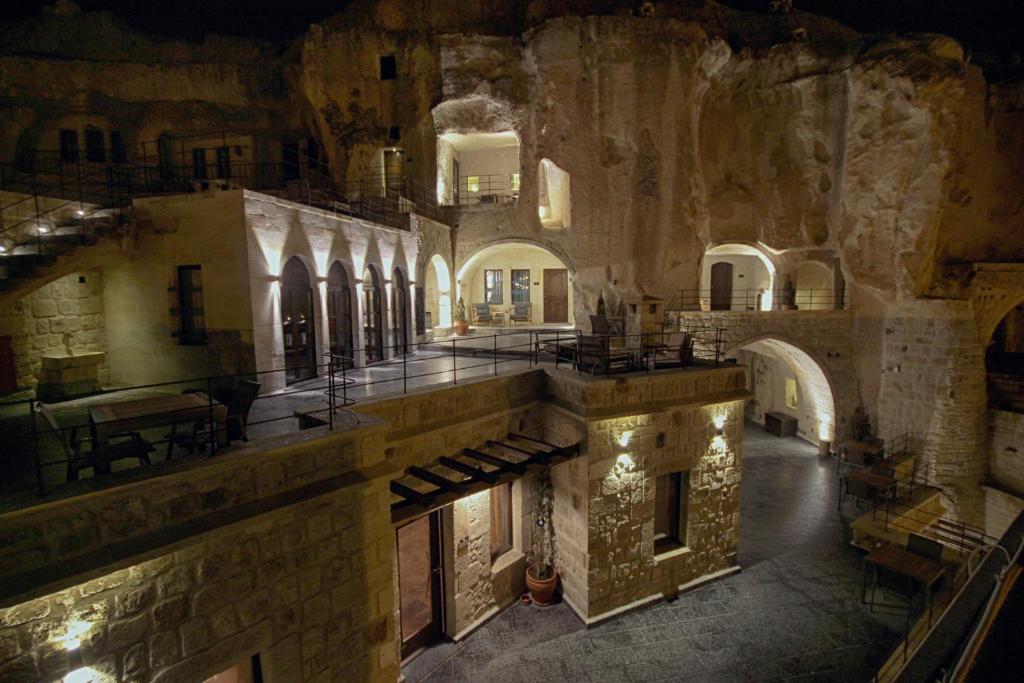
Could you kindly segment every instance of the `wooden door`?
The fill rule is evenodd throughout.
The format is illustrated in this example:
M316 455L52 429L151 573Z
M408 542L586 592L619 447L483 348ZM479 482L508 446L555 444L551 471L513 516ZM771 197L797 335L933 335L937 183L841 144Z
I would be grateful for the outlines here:
M732 297L733 265L726 262L718 262L711 265L711 285L710 306L711 310L731 310Z
M403 660L441 636L443 628L443 612L440 540L440 511L438 510L396 529L396 555L398 559L398 570L401 653Z
M568 323L568 277L566 269L543 269L543 278L544 323Z

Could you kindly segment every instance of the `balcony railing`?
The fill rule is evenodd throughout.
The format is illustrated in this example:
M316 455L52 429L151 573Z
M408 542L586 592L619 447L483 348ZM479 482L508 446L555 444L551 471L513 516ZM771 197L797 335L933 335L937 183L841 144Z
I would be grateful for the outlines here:
M359 423L350 407L367 399L400 394L426 386L451 384L551 362L557 367L567 364L576 371L590 371L569 344L580 339L574 330L519 330L489 335L477 335L421 345L405 345L410 352L402 355L394 346L395 358L364 368L352 368L351 358L366 349L344 354L329 354L313 368L306 367L314 377L288 385L284 390L257 396L245 422L245 431L252 441L315 426L341 429ZM149 452L167 460L184 458L179 441L184 433L190 451L209 455L222 450L225 425L216 423L224 408L213 397L245 380L266 386L282 384L295 367L238 374L200 377L69 396L51 403L29 400L0 403L0 422L9 436L1 467L5 475L0 486L0 506L29 505L39 496L47 496L65 487L64 478L70 462L90 458L86 443L96 444L96 430L89 409L135 399L200 392L202 409L193 401L189 408L162 413L161 426L148 426L132 438L142 438ZM721 332L693 330L705 339L688 363L657 364L658 355L671 356L668 333L620 336L610 353L625 349L637 360L628 371L647 372L664 367L712 367L723 362ZM44 404L48 412L63 416L52 425L42 411ZM101 480L121 476L118 472L93 476ZM145 467L162 467L161 461Z
M510 206L515 205L518 199L519 191L519 174L510 173L484 175L460 176L454 186L448 189L444 204L448 206L471 207L487 207Z
M722 290L712 289L681 289L666 307L671 311L770 311L793 310L835 310L844 308L844 294L841 290L818 288L795 289L777 288L768 290L760 288Z

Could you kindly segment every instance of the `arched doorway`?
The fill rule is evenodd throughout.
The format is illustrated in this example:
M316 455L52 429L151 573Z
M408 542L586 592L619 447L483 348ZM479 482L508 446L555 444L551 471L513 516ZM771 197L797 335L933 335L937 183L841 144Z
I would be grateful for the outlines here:
M339 262L335 262L329 270L327 284L327 300L329 335L330 348L332 353L352 360L354 351L352 301L351 283L348 275L344 268ZM351 360L345 360L346 365L351 368Z
M484 247L468 258L458 270L457 283L457 296L463 299L472 325L475 309L487 306L492 315L508 324L518 324L564 326L573 324L573 296L571 274L565 262L549 250L535 244L524 242L503 242Z
M1010 412L1024 412L1024 301L1010 310L1002 319L996 328L988 345L985 356L988 390L988 402L990 407Z
M284 344L286 384L317 376L313 296L308 270L298 257L292 257L286 263L282 272L281 316Z
M748 367L748 386L755 398L747 403L747 420L764 425L764 413L780 413L797 419L797 435L813 444L834 439L836 420L835 402L830 382L820 364L805 351L792 343L773 337L765 337L741 343L726 354Z
M435 254L427 261L426 272L424 279L424 307L426 332L430 333L433 328L451 328L452 321L451 273L447 263L439 254Z
M837 308L837 298L833 272L831 268L823 263L815 261L805 261L799 265L796 275L794 303L799 310L826 310Z
M393 272L391 293L392 337L392 344L395 355L407 353L408 314L407 310L408 302L408 290L406 280L400 269L396 268Z
M776 267L762 249L750 244L729 243L712 246L705 251L701 274L701 286L698 299L703 310L764 311L773 310Z
M367 266L363 274L362 288L363 296L363 325L366 361L368 363L384 360L383 345L383 328L381 279L374 266Z

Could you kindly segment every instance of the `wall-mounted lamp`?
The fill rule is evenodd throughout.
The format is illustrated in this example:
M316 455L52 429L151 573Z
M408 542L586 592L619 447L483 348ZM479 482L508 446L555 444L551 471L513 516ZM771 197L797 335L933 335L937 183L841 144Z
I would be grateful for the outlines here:
M716 433L720 435L724 432L725 414L717 414L713 419L713 423L716 429Z
M64 634L57 639L67 651L76 650L81 647L81 640L87 634L91 627L89 622L79 619L75 619L68 622L66 630Z
M621 433L618 438L617 441L619 445L624 448L629 446L633 432L632 430L626 430Z
M723 452L726 450L726 446L724 438L720 435L716 435L711 442L711 446L712 450L719 452Z
M628 473L633 472L635 468L635 464L630 454L626 453L618 455L613 471L618 477Z
M43 235L47 234L48 230L48 228L42 225L38 225L38 233L39 235Z
M75 212L78 217L84 217L85 215L85 211L81 209L80 209Z

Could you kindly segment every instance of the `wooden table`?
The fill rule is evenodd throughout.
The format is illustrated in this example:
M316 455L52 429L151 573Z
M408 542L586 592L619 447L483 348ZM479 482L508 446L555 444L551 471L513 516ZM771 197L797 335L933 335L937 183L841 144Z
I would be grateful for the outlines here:
M864 580L862 586L862 603L866 601L867 569L869 565L875 567L875 578L877 583L878 569L881 568L912 580L924 587L926 596L925 609L930 608L932 586L943 577L945 570L941 562L918 555L903 548L888 544L883 544L869 553L864 559Z
M201 420L210 417L210 400L205 393L197 392L146 398L94 406L89 409L90 426L95 444L105 444L113 436L139 430ZM219 446L227 445L227 407L215 401L212 408L213 418L217 424L217 441Z

